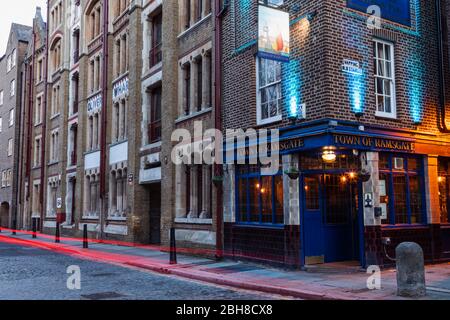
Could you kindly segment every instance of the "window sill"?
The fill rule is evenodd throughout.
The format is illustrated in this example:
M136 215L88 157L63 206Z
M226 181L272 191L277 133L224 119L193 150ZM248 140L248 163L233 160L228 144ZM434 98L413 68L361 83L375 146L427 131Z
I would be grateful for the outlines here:
M50 120L53 120L59 117L60 117L60 113L59 113L52 115L50 118Z
M375 115L375 117L388 120L397 120L397 118L396 114L392 114L386 113L376 112Z
M212 13L210 13L204 17L196 22L187 29L183 31L179 34L177 38L181 38L182 37L186 34L190 32L195 29L205 21L209 19L212 15Z
M162 145L162 141L159 141L155 143L148 144L142 147L140 150L142 152L149 150L155 149L156 148L160 148Z
M271 124L282 121L283 120L282 115L279 116L267 119L262 120L260 119L257 120L257 125L259 126Z
M194 113L184 116L180 117L174 122L177 124L184 122L197 117L204 114L208 113L212 111L212 108L210 107L208 108Z
M57 161L52 161L48 163L49 168L51 166L53 166L59 164L59 160Z
M212 219L208 219L192 218L175 218L175 223L184 224L188 224L207 225L212 225L213 222Z

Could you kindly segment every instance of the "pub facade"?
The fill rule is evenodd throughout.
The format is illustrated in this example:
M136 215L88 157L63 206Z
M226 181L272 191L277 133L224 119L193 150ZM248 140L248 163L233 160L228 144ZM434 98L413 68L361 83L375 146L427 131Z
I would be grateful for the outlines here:
M222 22L223 32L223 129L276 129L277 134L268 139L278 143L280 165L277 173L269 175L263 173L264 164L254 161L248 152L240 152L244 148L251 148L252 139L247 139L244 147L237 142L231 146L246 160L227 164L224 168L224 232L225 256L237 259L247 259L295 267L336 262L357 262L363 267L374 265L386 266L392 264L396 245L405 241L417 242L423 249L427 263L450 259L449 201L450 197L450 123L448 97L449 79L447 19L450 5L445 1L396 0L387 5L382 1L373 1L374 7L369 8L367 1L347 0L314 2L298 0L286 1L265 1L253 2L229 1ZM288 17L289 41L281 40L283 17ZM268 51L278 49L283 54L267 52L264 41L275 41ZM278 36L272 39L270 33L274 28ZM263 16L266 11L272 13L268 19ZM228 145L235 137L227 137Z

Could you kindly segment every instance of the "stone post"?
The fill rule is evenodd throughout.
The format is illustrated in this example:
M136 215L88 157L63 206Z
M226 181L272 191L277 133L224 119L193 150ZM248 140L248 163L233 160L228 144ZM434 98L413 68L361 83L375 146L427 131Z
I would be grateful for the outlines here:
M405 242L396 247L397 277L398 295L405 297L422 297L426 295L426 293L424 259L423 250L418 244L410 242Z

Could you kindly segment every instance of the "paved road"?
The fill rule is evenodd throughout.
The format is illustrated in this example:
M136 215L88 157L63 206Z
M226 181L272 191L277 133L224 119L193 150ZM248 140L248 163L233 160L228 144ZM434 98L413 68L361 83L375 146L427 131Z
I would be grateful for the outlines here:
M77 300L81 299L96 300L138 300L212 300L216 299L225 300L264 300L277 298L276 297L249 292L236 290L185 280L178 278L106 264L87 261L43 250L2 243L0 243L0 300ZM69 266L79 266L81 271L81 290L67 290L67 281L70 275L66 273Z

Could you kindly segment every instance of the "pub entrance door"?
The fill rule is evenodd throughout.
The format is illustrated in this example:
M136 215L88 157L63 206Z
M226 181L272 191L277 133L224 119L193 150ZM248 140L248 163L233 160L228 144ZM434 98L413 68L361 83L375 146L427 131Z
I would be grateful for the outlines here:
M359 260L359 230L358 207L359 200L358 191L358 183L346 175L339 173L322 173L320 174L305 174L301 180L302 186L302 200L303 215L302 222L304 257L304 264L308 265L334 262Z

